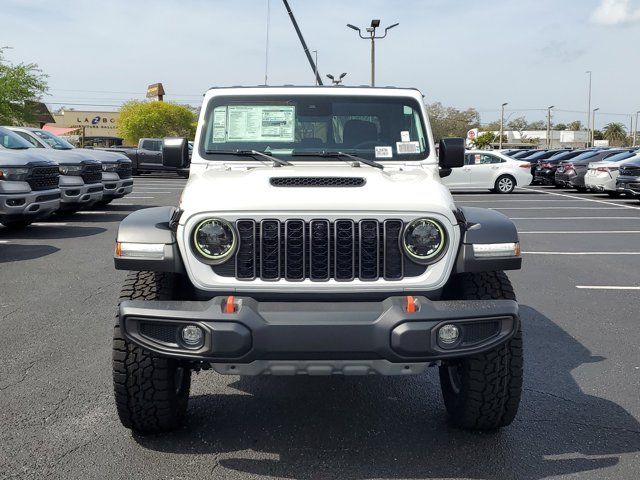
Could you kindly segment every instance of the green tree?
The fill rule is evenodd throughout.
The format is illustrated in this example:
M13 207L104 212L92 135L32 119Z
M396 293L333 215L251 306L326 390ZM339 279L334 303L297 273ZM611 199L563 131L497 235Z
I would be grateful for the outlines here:
M4 59L4 49L0 47L0 125L16 125L29 124L34 120L36 104L47 91L47 76L38 67L36 63L25 63L13 64Z
M529 123L527 126L527 130L546 130L547 126L546 122L541 120L540 120Z
M606 125L603 130L602 133L604 139L609 141L609 145L623 145L627 139L627 135L626 130L623 124L618 122L613 122Z
M487 131L475 137L472 143L475 148L479 149L483 149L491 145L499 136Z
M452 107L445 107L439 102L427 105L430 121L435 141L445 137L466 137L468 130L479 127L480 123L480 116L476 109L470 108L462 111Z
M521 116L520 117L516 117L511 120L507 123L507 129L519 132L520 141L522 141L527 137L523 132L527 129L528 123L525 117Z
M560 131L561 131L567 130L567 125L562 123L558 123L560 124L553 125L553 130Z
M171 136L187 137L192 140L195 134L194 126L196 119L194 114L188 107L170 102L145 102L134 100L125 103L121 108L118 123L118 133L129 143L137 143L140 138L149 137L161 138Z
M573 131L579 131L583 129L584 128L581 122L577 120L567 124L567 129Z

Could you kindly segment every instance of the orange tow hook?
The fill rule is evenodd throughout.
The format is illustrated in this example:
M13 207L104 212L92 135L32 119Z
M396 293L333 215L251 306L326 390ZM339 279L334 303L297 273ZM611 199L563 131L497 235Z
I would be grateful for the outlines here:
M237 309L235 303L235 297L230 295L227 299L223 309L224 313L235 313Z
M418 304L417 299L416 299L412 296L407 296L406 299L406 309L407 313L414 313L418 311Z

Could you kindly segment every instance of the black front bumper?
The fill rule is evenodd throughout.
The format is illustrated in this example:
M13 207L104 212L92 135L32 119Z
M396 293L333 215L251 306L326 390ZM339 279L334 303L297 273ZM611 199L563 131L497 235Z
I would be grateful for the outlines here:
M243 364L258 360L316 360L383 359L393 362L425 362L468 355L488 350L506 341L517 331L519 323L517 302L510 300L432 301L424 297L416 297L417 312L407 311L407 297L392 297L380 302L261 302L245 297L235 297L236 312L225 313L227 297L217 297L208 301L125 301L120 304L119 313L121 331L127 340L163 356L196 361ZM200 348L190 349L182 342L180 332L185 325L197 325L205 331L205 342ZM445 346L438 339L438 328L447 323L456 324L460 330L458 342Z
M535 182L545 185L555 185L555 170L547 169L542 169L537 171L536 169L534 178Z
M640 177L620 175L617 179L616 184L616 190L621 193L635 196L640 195Z

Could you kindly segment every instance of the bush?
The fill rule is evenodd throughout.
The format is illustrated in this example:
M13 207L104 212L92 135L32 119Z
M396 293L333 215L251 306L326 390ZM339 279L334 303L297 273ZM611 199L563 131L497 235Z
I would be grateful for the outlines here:
M193 140L195 133L194 127L196 120L195 114L185 106L169 102L162 102L156 101L152 102L130 101L122 105L118 122L118 133L129 143L136 144L140 138L162 138L171 136L184 137Z

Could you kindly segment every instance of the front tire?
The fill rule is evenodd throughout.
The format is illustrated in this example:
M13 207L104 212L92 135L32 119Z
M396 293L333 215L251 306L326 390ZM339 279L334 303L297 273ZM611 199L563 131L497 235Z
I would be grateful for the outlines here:
M474 430L492 430L511 424L516 415L521 397L523 378L522 336L520 329L510 340L487 352L449 361L443 364L439 370L441 387L445 405L452 423L462 428ZM446 299L473 300L508 299L515 300L515 296L511 283L503 271L497 272L465 273L456 275L445 288Z
M508 175L503 175L498 177L495 182L493 191L497 193L503 194L507 194L511 193L515 189L516 183L515 179Z
M118 321L114 327L113 344L113 383L118 415L123 425L140 434L158 433L174 430L182 425L186 415L191 379L191 367L174 359L160 357L145 349L129 342L123 338ZM153 272L130 272L125 281L121 291L120 300L176 300L184 291L185 279L177 274Z

